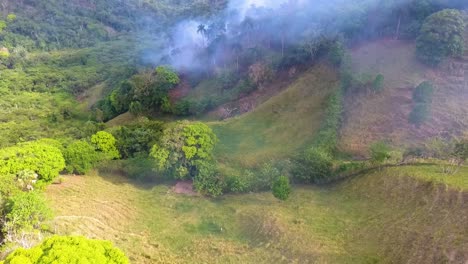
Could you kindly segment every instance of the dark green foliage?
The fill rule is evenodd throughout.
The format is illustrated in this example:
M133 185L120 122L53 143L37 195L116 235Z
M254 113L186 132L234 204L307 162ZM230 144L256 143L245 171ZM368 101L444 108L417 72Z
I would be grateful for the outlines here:
M292 190L289 182L289 178L285 176L280 176L273 184L272 188L272 192L274 196L276 198L284 201L288 199L290 194Z
M70 173L74 173L78 174L83 175L90 171L96 164L100 158L95 150L95 147L87 142L85 141L79 140L73 142L67 146L64 152L64 156L66 161L66 170Z
M158 110L164 112L170 112L171 110L170 104L168 98L168 92L180 82L178 75L171 69L163 66L159 66L154 71L141 73L133 76L128 80L121 83L119 87L114 90L108 97L98 103L98 107L104 114L104 119L108 120L118 115L130 110L132 114L138 115L144 112L149 112L149 109Z
M423 82L417 86L413 92L413 101L416 103L423 103L428 104L432 103L432 98L434 90L433 85L430 81L425 81Z
M5 210L5 215L6 221L3 228L4 232L12 234L22 231L31 231L35 229L39 229L45 220L49 220L52 215L51 211L47 206L45 199L41 194L35 191L30 192L19 192L9 198L6 203Z
M438 65L443 60L448 57L462 55L464 48L464 43L463 34L465 29L465 25L462 14L457 10L446 9L431 15L425 21L423 25L419 36L417 39L417 56L421 61L430 65Z
M159 121L152 121L145 119L140 119L137 123L119 127L113 128L110 132L115 136L116 140L117 147L123 159L142 156L143 157L147 157L150 150L153 145L157 143L162 134L164 127L164 123Z
M374 142L370 147L370 154L371 162L378 165L382 164L391 157L390 152L391 150L389 146L383 142Z
M328 152L318 148L310 148L299 155L294 161L293 174L294 178L300 182L307 183L319 183L324 181L333 176L333 159Z
M458 164L461 166L468 158L468 138L464 138L456 142L452 155L454 157L458 160Z
M65 166L65 162L61 151L56 147L40 142L27 142L13 147L5 148L0 150L0 174L13 174L15 175L24 170L31 170L35 172L39 175L39 179L45 182L51 182Z
M193 184L196 190L201 193L214 197L222 195L223 191L225 188L225 184L224 179L222 179L217 170L216 165L209 161L203 160L196 160L194 164L196 171Z
M341 122L342 108L342 93L341 89L337 89L334 93L330 95L327 101L325 118L317 135L313 143L314 147L322 149L331 154L335 152L337 141L338 130Z
M3 263L6 264L25 263L40 263L44 264L65 263L91 263L124 264L128 264L129 260L121 250L113 246L111 242L102 240L93 240L78 236L52 236L43 241L41 244L29 249L20 248L9 254Z
M378 74L374 80L372 87L374 92L381 92L383 90L384 86L384 76L382 74Z

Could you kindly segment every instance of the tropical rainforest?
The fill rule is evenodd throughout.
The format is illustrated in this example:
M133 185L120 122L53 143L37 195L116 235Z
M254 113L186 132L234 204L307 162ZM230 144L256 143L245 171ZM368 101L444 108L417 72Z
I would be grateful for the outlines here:
M334 0L323 2L300 0L67 0L0 0L0 264L92 263L468 263L468 3L464 0Z

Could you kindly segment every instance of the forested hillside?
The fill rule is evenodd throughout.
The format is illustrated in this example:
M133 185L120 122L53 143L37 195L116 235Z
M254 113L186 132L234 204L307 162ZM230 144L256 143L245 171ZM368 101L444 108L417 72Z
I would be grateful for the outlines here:
M68 263L84 261L94 263L464 263L468 261L466 223L462 220L468 213L463 203L467 196L468 122L468 3L464 0L335 0L323 2L299 0L68 0L0 0L0 263Z

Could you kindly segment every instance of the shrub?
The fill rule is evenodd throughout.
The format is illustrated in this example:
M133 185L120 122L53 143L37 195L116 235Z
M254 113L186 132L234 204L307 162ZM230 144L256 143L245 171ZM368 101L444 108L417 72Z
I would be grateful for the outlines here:
M313 147L322 149L331 155L336 150L338 131L340 125L343 107L342 104L342 93L341 89L336 91L331 95L327 98L326 115L324 121L322 121L321 127L313 143Z
M433 85L430 81L425 81L423 82L417 86L413 92L413 96L412 97L414 102L419 103L431 103L434 90Z
M371 162L375 164L381 164L385 162L387 160L391 158L391 150L389 146L383 142L379 141L381 142L377 142L373 143L370 147L370 150Z
M239 193L243 193L249 191L251 188L251 183L250 174L246 173L248 175L241 175L243 176L237 175L231 175L227 176L226 181L226 191L228 192Z
M273 183L272 190L273 196L279 199L284 201L287 200L291 192L291 187L289 182L289 178L285 176L281 176Z
M333 172L333 160L331 156L325 151L319 148L314 147L307 150L303 152L300 156L296 158L294 162L293 173L294 177L301 182L310 183L314 183L321 182L332 176Z
M214 197L222 195L223 191L225 188L225 183L219 174L217 170L215 165L208 161L198 160L195 162L196 170L197 170L196 175L194 179L194 186L197 191L204 194Z
M35 172L39 175L39 179L45 182L51 182L65 166L65 162L61 152L58 148L41 142L28 142L13 147L5 148L0 150L0 174L16 174L25 170L30 170Z
M457 10L446 9L431 15L425 20L416 44L417 57L423 62L432 65L438 65L445 57L462 55L464 48L463 34L465 29L465 24L462 14Z
M44 264L63 263L98 263L121 264L128 264L129 260L121 250L113 246L111 242L102 240L92 240L79 236L54 236L44 240L41 244L29 249L20 248L9 254L3 263L6 264L25 263L40 263Z
M20 192L10 197L7 201L5 207L5 217L6 221L3 228L4 232L11 235L15 234L21 231L31 231L40 228L43 222L52 216L51 210L47 206L45 199L41 194L35 191L30 192Z
M68 145L64 152L64 156L66 161L66 170L70 173L74 173L82 175L87 173L93 168L98 160L98 156L95 149L92 145L85 141L75 141Z
M118 150L117 150L115 137L111 134L102 130L91 136L91 143L95 145L96 150L103 153L106 159L116 159L120 158L120 155Z
M382 74L378 74L374 80L372 87L375 93L376 92L381 92L383 90L384 86L384 76Z

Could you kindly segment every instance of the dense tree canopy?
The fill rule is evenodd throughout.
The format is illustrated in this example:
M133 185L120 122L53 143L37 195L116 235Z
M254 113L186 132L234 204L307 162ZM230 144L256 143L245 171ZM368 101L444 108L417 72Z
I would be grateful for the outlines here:
M54 236L45 240L40 244L32 248L28 249L19 248L7 256L6 260L1 262L3 264L35 264L76 263L122 264L128 264L129 260L122 251L112 245L112 243L108 241L88 239L84 237L75 236Z
M465 28L465 23L462 14L457 10L446 9L433 14L426 19L423 25L419 36L417 39L417 54L419 59L424 62L431 65L437 65L444 59L451 56L458 56L462 54L464 50L464 42L463 35Z
M97 151L101 152L105 157L105 159L117 159L121 156L116 146L116 140L114 136L110 133L104 131L100 131L91 136L91 143L95 145Z
M65 166L65 161L60 150L56 147L38 141L36 142L28 142L12 147L5 148L0 150L0 173L5 174L17 174L22 171L27 170L31 170L35 172L39 175L39 179L48 182L53 180Z
M78 140L73 142L67 146L64 152L64 156L66 161L66 168L69 173L86 174L89 170L93 168L99 158L95 149L92 145L85 141L81 140Z
M182 179L190 177L196 177L197 173L197 161L211 161L213 149L217 141L217 137L207 125L200 122L195 123L183 122L178 122L173 126L165 130L163 135L159 143L154 145L151 151L151 156L155 159L157 167L161 170L167 172L173 177L177 179Z

